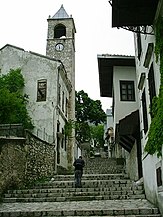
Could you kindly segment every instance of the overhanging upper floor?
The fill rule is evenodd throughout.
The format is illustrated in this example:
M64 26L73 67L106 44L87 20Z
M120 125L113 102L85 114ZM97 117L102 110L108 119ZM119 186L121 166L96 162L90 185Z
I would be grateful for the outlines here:
M159 0L134 0L136 1L130 0L111 0L112 8L112 27L135 26L143 26L152 25L154 20L158 4Z
M98 60L99 81L100 87L100 96L105 97L112 97L113 85L113 67L116 66L135 66L135 57L133 56L115 55L112 55L104 54L103 55L99 55L97 56Z

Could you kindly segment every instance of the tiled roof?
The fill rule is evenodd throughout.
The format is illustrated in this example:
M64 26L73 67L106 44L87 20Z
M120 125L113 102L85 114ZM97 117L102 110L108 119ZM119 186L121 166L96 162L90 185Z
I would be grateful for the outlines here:
M126 55L112 54L99 54L97 55L99 59L100 57L103 58L133 58L135 57L130 55Z

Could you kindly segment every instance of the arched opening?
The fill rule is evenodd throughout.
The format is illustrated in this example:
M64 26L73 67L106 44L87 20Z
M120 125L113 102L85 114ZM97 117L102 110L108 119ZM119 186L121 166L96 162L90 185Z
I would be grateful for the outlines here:
M57 25L54 29L54 38L59 38L63 36L66 36L66 27L64 25L61 24Z

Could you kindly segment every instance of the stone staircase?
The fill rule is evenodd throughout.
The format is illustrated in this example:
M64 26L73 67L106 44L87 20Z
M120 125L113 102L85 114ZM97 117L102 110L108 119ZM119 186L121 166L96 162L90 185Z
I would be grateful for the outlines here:
M161 217L158 208L152 205L145 197L143 186L139 186L133 185L132 181L128 179L127 175L124 172L124 166L117 161L117 159L105 159L97 158L86 160L86 164L82 180L82 188L74 188L74 175L57 175L49 181L47 182L36 184L30 189L14 190L9 190L4 196L3 202L0 206L0 217L38 217L42 216L46 217L53 216L65 216L69 217L74 216L93 216L91 217L103 216L112 217L110 216L129 217Z

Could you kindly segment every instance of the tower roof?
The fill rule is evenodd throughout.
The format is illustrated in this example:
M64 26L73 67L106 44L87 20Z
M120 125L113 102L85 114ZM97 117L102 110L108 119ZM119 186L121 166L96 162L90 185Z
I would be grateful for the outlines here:
M63 6L63 3L60 8L55 14L52 18L53 19L57 19L60 18L58 19L65 18L69 18L69 16L65 10Z

